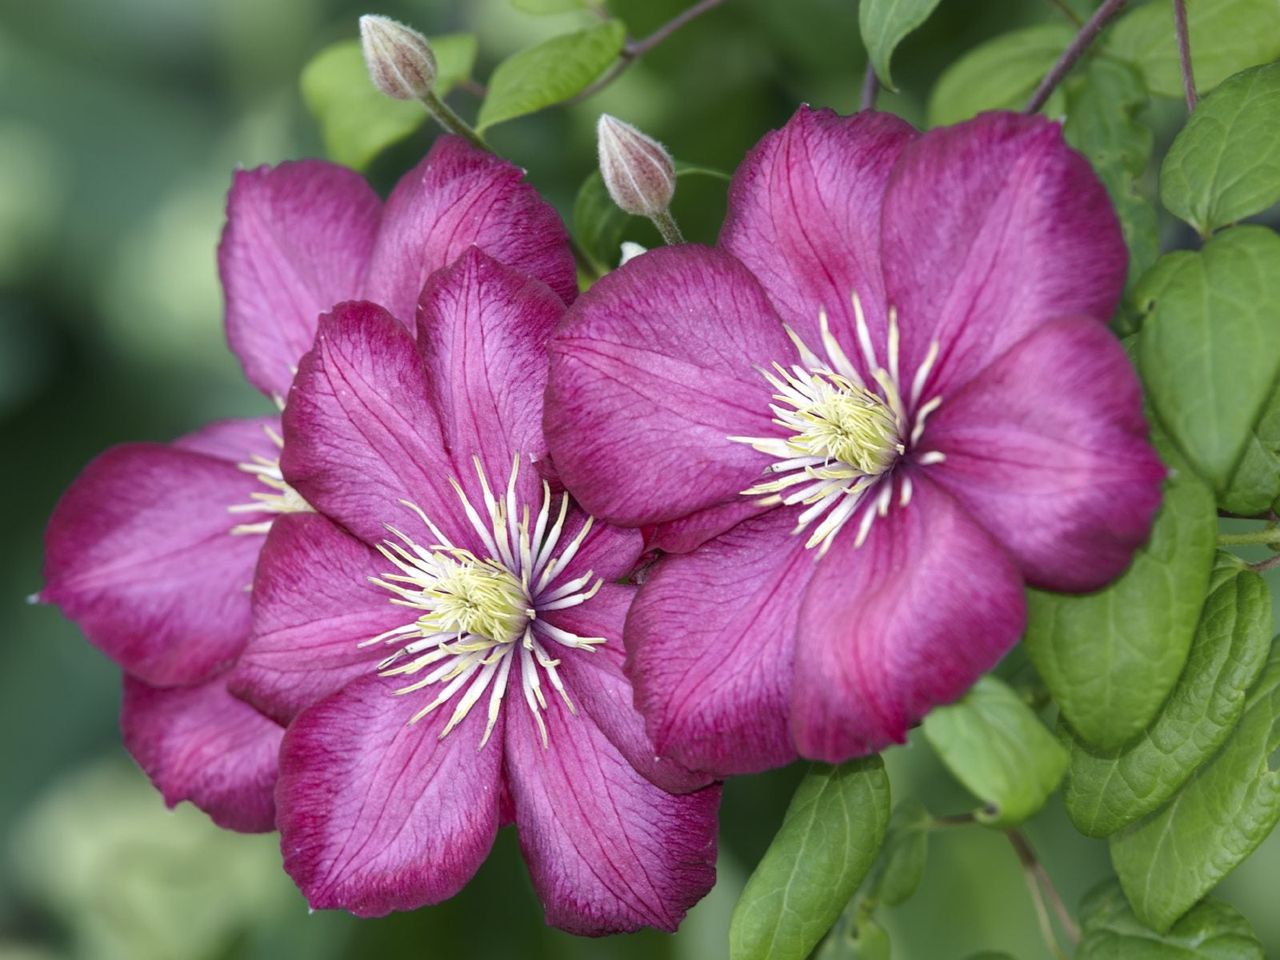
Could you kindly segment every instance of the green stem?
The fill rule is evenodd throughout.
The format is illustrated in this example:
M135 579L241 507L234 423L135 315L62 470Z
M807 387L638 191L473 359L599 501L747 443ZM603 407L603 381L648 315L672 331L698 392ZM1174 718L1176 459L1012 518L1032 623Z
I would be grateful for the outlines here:
M1280 544L1280 526L1272 525L1260 531L1237 534L1219 534L1217 540L1218 546L1255 545L1267 545Z
M491 148L476 130L447 105L436 93L432 91L422 96L422 101L435 120L448 131L463 137L478 148L487 152L493 152Z
M651 220L667 245L677 245L685 243L683 235L669 210L665 209L651 215L649 219Z
M1062 949L1056 938L1045 901L1047 895L1068 940L1074 945L1080 940L1080 931L1025 836L1015 828L1005 832L1018 857L1035 908L1042 937L1050 951L1057 960L1067 960L1067 955Z

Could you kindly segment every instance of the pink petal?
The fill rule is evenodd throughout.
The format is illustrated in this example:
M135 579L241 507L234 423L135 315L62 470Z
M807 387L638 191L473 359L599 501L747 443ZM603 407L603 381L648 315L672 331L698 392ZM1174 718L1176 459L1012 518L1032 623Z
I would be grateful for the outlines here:
M780 508L744 522L689 554L662 559L641 589L627 620L628 673L636 686L636 700L660 755L668 756L689 767L724 775L758 771L787 763L796 756L786 718L790 704L796 622L806 586L815 569L815 552L804 549L804 537L791 535L800 508Z
M858 517L847 524L815 571L801 608L791 697L792 731L801 755L834 764L903 741L909 728L931 708L958 698L1017 642L1026 618L1022 581L1011 560L953 499L923 476L916 475L911 503L875 520L864 546L854 549Z
M666 521L730 500L757 481L768 459L744 444L728 441L729 435L765 436L774 431L768 406L771 390L756 367L794 360L795 352L758 284L738 262L724 253L691 245L650 251L606 277L580 298L567 315L551 344L552 365L546 416L547 439L558 475L590 514L631 527Z
M767 135L748 155L735 174L720 243L749 267L765 288L778 313L814 348L819 348L818 312L825 309L841 342L850 356L857 358L851 295L857 293L867 314L878 351L884 348L884 292L880 260L881 209L886 182L902 150L917 135L910 125L891 114L865 111L850 117L802 106L784 127Z
M160 689L125 675L121 722L125 745L162 794L169 808L186 799L208 814L218 826L244 832L262 832L274 829L274 790L282 728L227 692L224 676L196 686Z
M622 639L625 618L635 591L635 587L606 583L591 600L581 605L539 615L555 626L581 637L604 637L608 642L595 646L591 652L560 648L553 642L547 644L553 656L560 660L559 672L578 711L592 721L633 767L649 780L668 791L684 793L703 787L710 782L711 776L693 773L677 764L657 757L654 748L645 731L644 720L635 708L632 685L623 672L624 651Z
M411 335L392 315L374 303L342 303L322 319L314 349L303 358L283 417L286 442L282 463L284 477L309 503L369 543L377 544L388 536L385 524L422 526L400 501L414 502L450 537L460 533L451 519L460 509L446 479L456 472L445 448L438 419L430 402L428 377Z
M950 396L929 422L922 446L945 453L946 461L927 470L1015 557L1028 581L1039 587L1077 592L1098 589L1120 573L1147 536L1160 501L1164 469L1148 442L1139 382L1123 349L1107 329L1090 318L1079 318L1046 324L1011 349L962 390Z
M1109 321L1123 288L1127 267L1126 248L1107 194L1085 159L1064 145L1060 125L1042 117L990 112L958 126L931 130L905 148L888 188L883 211L883 258L888 300L899 312L902 331L902 369L914 372L936 338L941 348L931 381L945 398L1042 323L1073 314Z
M247 644L231 674L230 689L267 714L287 724L302 710L359 677L375 673L378 663L395 650L391 647L359 645L387 630L414 621L414 612L390 603L391 593L369 582L369 577L385 575L391 565L379 554L320 515L294 514L279 518L268 535L258 566L253 593L253 629Z
M639 530L617 527L594 520L590 531L560 579L571 579L589 572L606 581L616 581L627 577L635 568L644 550L644 539ZM587 517L571 505L561 537L562 544L570 542L576 537Z
M394 910L409 910L449 898L464 886L488 854L499 824L501 722L489 744L477 750L487 717L484 709L475 709L442 740L439 735L452 712L446 705L413 724L407 722L425 703L422 693L397 696L404 679L369 677L358 680L299 715L289 727L282 746L277 805L285 867L313 909L345 909L361 917L381 916Z
M205 454L237 464L251 462L254 455L277 460L281 451L271 438L269 430L279 436L281 429L278 415L245 419L232 419L216 421L179 438L172 443L173 447Z
M542 283L502 265L473 245L451 266L434 274L423 291L418 320L419 342L447 446L463 464L478 455L492 483L504 483L517 453L526 464L546 458L542 430L542 407L547 375L547 339L565 309L559 297ZM520 476L526 480L526 499L536 494L540 485L534 469L522 469Z
M449 135L437 139L426 158L402 178L387 202L375 246L365 295L408 323L412 320L421 290L430 274L452 262L474 244L502 263L540 279L568 303L577 293L576 270L565 230L553 208L540 198L515 166Z
M250 494L263 488L255 479L224 459L156 444L131 444L112 448L87 465L56 506L45 534L45 587L39 599L56 605L82 628L89 640L129 672L156 686L195 684L224 669L239 653L249 630L249 590L262 536L231 534L234 525L270 519L270 513L230 514L230 505L250 502Z
M647 546L671 553L683 553L691 551L705 542L729 530L743 520L761 513L771 508L761 506L757 497L740 497L739 498L678 519L654 526L645 532Z
M594 935L631 931L646 925L673 932L688 909L709 891L715 880L716 816L720 791L718 784L684 796L669 794L640 775L587 716L571 714L557 695L550 693L543 716L550 745L545 747L529 708L516 697L507 703L506 776L515 805L517 830L536 890L544 905L548 923L577 934ZM513 670L511 682L518 692L520 682Z
M299 359L311 346L319 315L338 302L360 296L378 222L380 199L355 171L320 161L309 160L237 172L228 199L227 222L217 257L225 295L227 336L250 381L267 395L285 396Z

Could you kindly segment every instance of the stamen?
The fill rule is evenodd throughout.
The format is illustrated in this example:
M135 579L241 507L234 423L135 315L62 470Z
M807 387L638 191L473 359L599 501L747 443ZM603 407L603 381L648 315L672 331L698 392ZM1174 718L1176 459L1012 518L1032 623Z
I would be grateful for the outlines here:
M237 464L239 469L254 476L272 492L255 491L249 494L251 502L228 506L227 511L231 513L261 513L280 514L300 512L314 512L312 507L283 479L278 458L271 458L251 453L250 460ZM258 522L234 525L229 531L233 535L267 534L274 521L274 517ZM269 425L263 425L264 433L278 449L283 449L284 439Z

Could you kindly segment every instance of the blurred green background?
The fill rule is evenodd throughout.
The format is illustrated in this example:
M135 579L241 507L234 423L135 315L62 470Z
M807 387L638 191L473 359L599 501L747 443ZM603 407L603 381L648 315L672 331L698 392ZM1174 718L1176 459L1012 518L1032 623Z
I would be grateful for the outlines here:
M0 570L0 957L173 958L310 957L722 957L733 903L782 816L800 768L736 780L725 791L719 885L674 937L650 933L591 942L546 928L509 830L473 883L451 903L375 922L309 912L279 867L275 839L221 834L188 806L169 813L121 749L116 724L118 672L54 611L22 602L40 586L42 525L58 495L87 460L112 443L141 439L165 440L214 418L262 412L266 404L243 381L223 341L214 254L231 169L321 153L319 137L298 96L297 75L310 56L331 41L354 36L359 13L383 12L431 33L472 30L480 36L480 78L501 57L541 36L573 28L576 15L532 18L497 0L389 0L377 8L336 0L50 0L0 6L0 501L5 541ZM613 112L666 142L679 159L730 170L765 130L780 125L800 101L855 110L864 66L852 0L731 0L663 45L600 96L498 127L491 139L567 215L577 186L594 165L593 123L601 111ZM925 883L913 901L885 913L897 958L956 960L982 948L1002 949L1027 960L1047 958L1014 852L1001 834L968 827L934 835ZM919 123L925 94L941 69L973 43L1006 29L1059 16L1046 0L946 3L894 58L903 91L880 102ZM1077 836L1056 806L1037 817L1026 829L1070 904L1108 872L1106 845ZM1220 891L1251 919L1273 955L1280 955L1280 837L1273 837ZM964 811L974 804L920 745L888 753L896 798L916 795L936 814ZM692 239L711 240L723 211L723 184L683 181L675 209ZM685 0L610 0L635 35L644 35L686 5ZM379 158L369 173L382 191L425 150L434 131L426 129ZM466 115L476 101L461 91L450 99Z

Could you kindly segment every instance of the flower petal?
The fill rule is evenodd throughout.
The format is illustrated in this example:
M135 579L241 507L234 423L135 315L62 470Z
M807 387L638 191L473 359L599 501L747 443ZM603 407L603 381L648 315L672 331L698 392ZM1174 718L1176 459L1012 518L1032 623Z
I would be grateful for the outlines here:
M636 686L636 700L658 752L689 767L724 775L753 772L788 763L795 755L787 720L790 698L796 623L806 584L814 572L815 553L804 548L804 537L791 535L800 508L780 508L744 522L689 554L664 558L640 589L626 623L627 671Z
M559 647L554 641L546 644L552 656L560 660L559 672L577 709L593 722L633 767L653 783L671 792L688 792L707 785L712 779L709 775L694 773L671 761L658 758L645 730L644 720L635 708L632 686L624 673L623 626L636 588L607 582L592 599L581 605L540 615L556 627L582 637L603 637L608 642L596 646L589 652Z
M736 260L719 251L688 245L651 251L601 280L571 308L551 343L551 378L547 399L546 430L555 467L567 487L593 516L630 526L668 521L731 499L758 480L768 458L728 436L766 436L775 431L768 406L771 390L757 368L797 356L759 285Z
M801 607L791 696L792 732L801 755L835 764L904 740L909 727L920 720L931 707L955 700L1015 644L1024 626L1025 604L1021 578L1009 558L951 497L922 476L915 477L913 500L876 519L864 544L856 550L857 517L846 524L826 556L820 560Z
M443 443L439 421L430 401L426 371L411 335L391 314L373 303L343 303L322 318L314 349L303 358L283 418L286 443L281 463L284 477L309 503L372 545L387 537L386 524L418 523L400 501L413 501L450 537L461 533L452 518L461 510L446 480L456 472Z
M262 537L254 534L233 535L234 525L270 519L270 513L230 514L227 507L247 501L262 486L227 460L157 444L131 444L111 448L86 466L56 506L46 531L43 602L54 603L81 627L88 639L127 671L158 687L201 682L226 667L240 652L249 630L249 590Z
M474 243L498 261L542 280L566 302L571 302L577 293L576 271L566 232L554 209L523 179L523 172L508 162L471 146L459 137L439 137L424 160L402 178L388 200L376 240L365 297L382 305L401 320L411 323L421 290L430 274L452 262Z
M228 198L227 220L217 258L226 300L226 323L229 342L251 382L266 394L285 397L300 357L310 348L319 316L338 302L356 297L361 293L379 219L380 200L363 178L352 170L320 161L308 160L237 172Z
M414 613L390 603L391 593L369 582L369 577L385 575L390 565L381 555L318 514L296 514L279 517L268 535L259 562L254 585L252 633L228 681L231 691L285 724L307 707L332 694L357 677L376 672L377 664L394 650L359 645L388 630L414 620Z
M222 675L197 686L160 689L125 675L121 719L125 745L162 794L169 808L186 799L208 814L218 826L247 833L274 830L274 789L277 772L277 755L283 731L280 726L229 694Z
M736 255L759 279L781 317L812 346L819 347L818 312L825 309L844 348L857 361L851 295L857 292L876 338L877 351L884 347L884 291L880 260L881 210L886 182L902 150L917 134L910 125L892 114L864 111L849 117L801 106L784 127L767 135L748 155L735 174L719 245Z
M418 315L418 339L446 442L456 463L469 463L473 456L479 456L489 477L502 484L512 468L513 455L520 454L526 465L545 458L545 443L542 433L542 408L547 376L547 340L564 310L562 300L543 283L500 264L473 245L454 264L434 274L424 289ZM520 471L528 492L536 493L540 484L533 468Z
M544 714L549 746L544 745L530 710L518 699L507 702L506 777L515 806L520 843L548 923L580 935L595 935L631 931L646 925L673 932L688 909L709 891L715 880L716 818L720 789L717 784L683 796L667 793L639 774L588 716L571 714L558 696L549 696Z
M271 432L280 437L280 423L278 415L245 419L232 419L216 421L173 441L172 447L202 453L237 464L250 462L255 455L277 460L281 448L271 439Z
M1026 578L1036 587L1077 592L1098 589L1119 574L1148 535L1160 500L1164 468L1148 442L1139 382L1122 347L1106 327L1087 317L1047 323L1011 349L962 390L950 396L929 422L922 444L945 454L946 461L927 469L1018 561Z
M501 725L490 743L477 751L487 718L484 709L475 709L442 740L439 735L451 712L442 707L412 725L408 721L422 705L421 697L395 695L404 680L370 676L359 680L300 714L288 729L283 741L277 801L284 865L313 909L343 908L361 917L381 916L394 910L408 910L447 899L463 887L486 857L499 825Z
M905 148L889 186L883 210L883 259L888 302L897 307L902 325L902 369L914 372L936 338L941 346L928 393L947 393L963 385L1016 342L1047 321L1076 314L1108 321L1118 303L1127 270L1127 254L1120 228L1106 192L1086 160L1063 143L1060 125L1042 117L990 112L958 126L931 130Z

